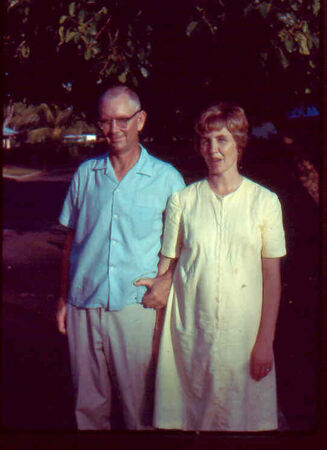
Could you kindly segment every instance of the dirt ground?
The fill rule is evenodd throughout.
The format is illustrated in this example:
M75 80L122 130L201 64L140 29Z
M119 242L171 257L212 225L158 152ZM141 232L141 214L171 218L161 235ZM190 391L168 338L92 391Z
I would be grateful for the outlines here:
M2 353L3 357L2 372L2 424L6 430L68 430L74 427L72 390L69 369L66 338L58 333L55 326L54 317L59 284L59 258L64 235L57 219L72 173L49 174L19 181L3 179L3 263ZM292 178L286 168L284 173L279 169L278 180L271 170L269 174L262 173L263 167L257 168L262 177L268 177L270 188L277 192L282 200L288 246L288 256L282 261L283 285L283 294L275 344L279 405L285 417L290 430L312 430L316 424L318 347L318 208L300 184ZM260 182L255 173L248 171L246 175Z

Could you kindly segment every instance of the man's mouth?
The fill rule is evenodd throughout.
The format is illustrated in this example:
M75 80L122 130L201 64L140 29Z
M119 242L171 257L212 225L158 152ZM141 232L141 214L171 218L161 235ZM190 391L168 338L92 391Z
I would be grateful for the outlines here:
M111 143L112 141L113 143L121 141L124 137L125 136L108 136L108 137Z

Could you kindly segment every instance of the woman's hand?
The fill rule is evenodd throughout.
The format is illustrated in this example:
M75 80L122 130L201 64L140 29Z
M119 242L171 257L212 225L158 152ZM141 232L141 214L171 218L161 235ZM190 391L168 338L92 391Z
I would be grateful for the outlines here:
M272 369L273 365L273 347L272 343L268 343L260 339L256 341L256 342L251 353L250 364L250 372L251 376L254 380L259 381L264 377L269 374Z

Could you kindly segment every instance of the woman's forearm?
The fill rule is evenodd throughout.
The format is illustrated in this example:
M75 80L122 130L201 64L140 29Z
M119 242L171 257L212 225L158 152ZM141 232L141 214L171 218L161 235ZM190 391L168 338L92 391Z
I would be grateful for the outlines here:
M280 261L279 258L263 258L262 261L263 285L263 297L261 317L257 338L257 340L262 340L268 344L272 344L274 339L280 301L281 291Z
M172 278L176 264L177 260L160 255L160 259L159 259L157 276L161 276L166 275Z

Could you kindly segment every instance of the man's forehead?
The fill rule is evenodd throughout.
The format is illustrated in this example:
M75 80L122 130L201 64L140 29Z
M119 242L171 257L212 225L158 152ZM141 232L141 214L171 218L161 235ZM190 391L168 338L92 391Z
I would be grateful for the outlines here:
M101 102L99 110L104 111L109 109L120 108L127 108L131 109L136 107L135 103L127 94L123 93L112 96L108 96L103 98Z

